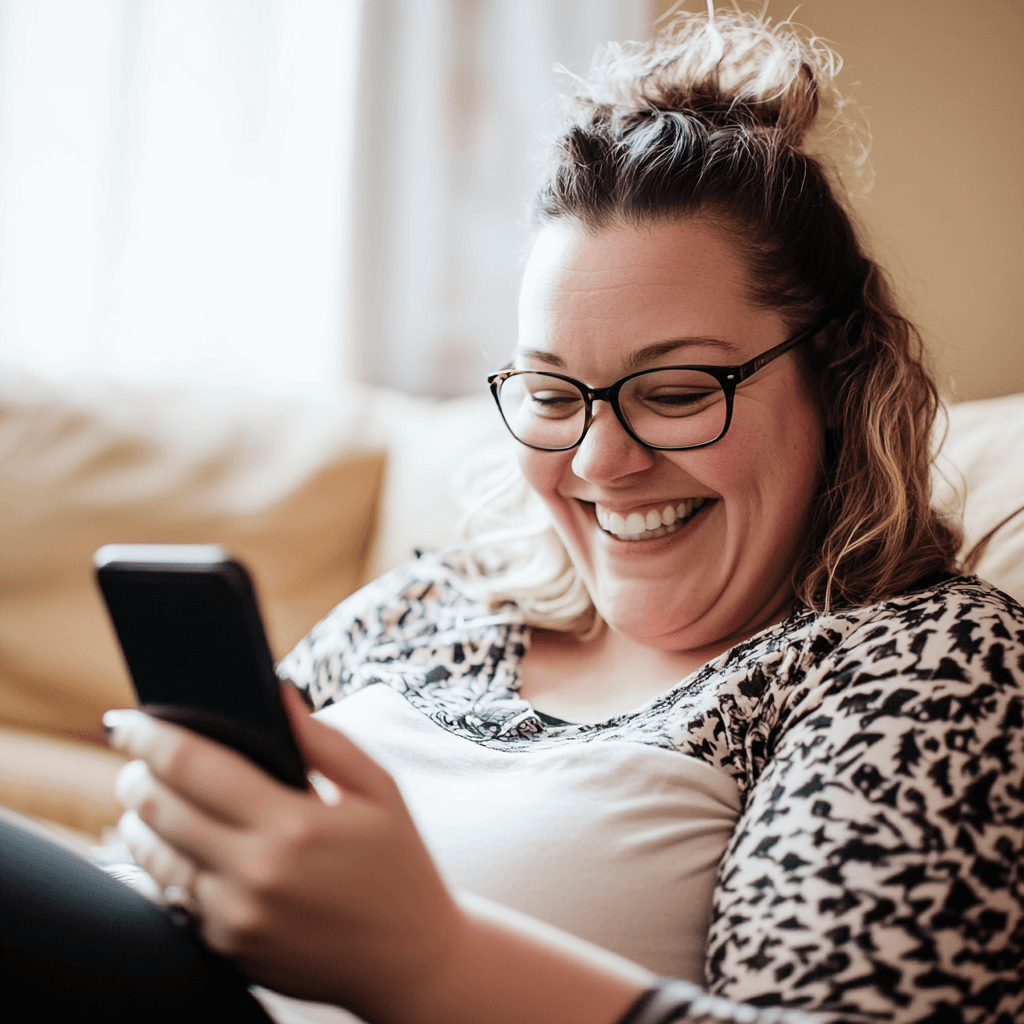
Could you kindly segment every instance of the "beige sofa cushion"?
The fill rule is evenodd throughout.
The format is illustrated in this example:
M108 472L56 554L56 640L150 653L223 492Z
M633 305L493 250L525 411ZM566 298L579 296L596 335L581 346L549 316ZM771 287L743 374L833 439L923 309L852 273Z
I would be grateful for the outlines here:
M94 842L102 837L105 829L113 827L120 817L121 809L114 797L114 780L125 759L116 753L95 744L61 738L32 731L0 727L0 806L13 809L38 821L44 821L52 828L71 830L71 838Z
M482 450L499 449L514 458L516 442L509 436L490 394L441 401L404 395L394 392L382 392L373 410L380 424L375 432L387 438L388 462L378 526L370 562L370 579L412 558L415 549L436 550L456 542L460 537L459 524L461 508L456 486L457 478L472 465L472 458Z
M385 463L381 441L367 430L374 392L356 387L338 390L322 401L256 401L244 394L186 394L100 385L57 388L5 373L0 388L0 713L0 723L95 740L101 739L100 713L132 702L126 672L91 576L93 550L109 542L219 542L246 560L253 569L275 655L281 656L336 602L363 582Z
M458 466L480 445L511 445L488 395L441 402L356 386L337 387L304 401L258 400L240 393L201 394L100 384L56 387L4 373L0 387L0 723L96 739L101 710L130 701L130 688L91 576L91 552L104 543L119 541L219 541L253 565L275 653L283 654L317 619L360 583L410 557L415 547L438 547L457 539L458 506L451 482ZM952 406L936 501L954 512L965 504L968 544L1024 501L1019 481L1024 460L1024 395ZM978 571L1019 598L1024 598L1024 515L998 531ZM380 529L373 530L383 480Z

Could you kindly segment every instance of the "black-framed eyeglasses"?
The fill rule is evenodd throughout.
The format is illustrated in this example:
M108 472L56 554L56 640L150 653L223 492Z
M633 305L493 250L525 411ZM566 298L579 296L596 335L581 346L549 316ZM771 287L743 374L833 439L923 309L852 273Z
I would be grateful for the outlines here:
M513 436L527 447L545 451L566 451L579 446L593 421L593 402L607 400L627 434L643 445L654 450L677 451L705 447L721 439L730 427L736 387L774 360L815 335L837 315L834 310L779 344L738 366L686 365L651 368L629 374L606 388L594 388L560 373L506 368L486 378L504 421Z

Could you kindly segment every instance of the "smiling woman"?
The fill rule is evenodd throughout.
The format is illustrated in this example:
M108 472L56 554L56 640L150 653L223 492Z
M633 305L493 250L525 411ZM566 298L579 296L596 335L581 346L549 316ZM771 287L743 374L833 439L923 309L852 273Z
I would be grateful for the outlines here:
M734 12L683 17L654 45L610 46L576 87L570 118L552 150L519 299L519 344L509 366L489 378L499 411L519 445L517 463L480 476L467 545L384 578L327 617L281 666L333 721L394 774L434 857L452 883L563 928L662 974L700 983L731 1001L712 1005L665 983L626 1020L756 1019L747 1004L813 1011L824 1019L1003 1022L1020 1016L1023 908L1015 881L1022 849L1024 609L978 580L957 576L958 529L929 508L930 440L938 399L917 335L856 235L834 168L807 144L817 125L839 132L834 54L787 26Z
M319 711L310 719L288 692L292 726L309 763L342 791L332 800L281 786L227 749L136 712L111 712L112 744L138 759L121 774L122 832L140 866L177 895L203 939L263 986L395 1024L652 1024L707 1021L1009 1024L1024 1012L1024 908L1019 875L1024 856L1024 608L983 581L958 574L958 531L929 508L930 439L937 398L916 334L858 240L831 168L808 147L812 127L839 107L832 53L791 28L736 11L683 16L655 43L608 47L576 86L575 106L554 145L521 294L515 361L490 380L519 456L482 480L476 520L487 525L458 549L424 556L365 587L324 618L277 668Z

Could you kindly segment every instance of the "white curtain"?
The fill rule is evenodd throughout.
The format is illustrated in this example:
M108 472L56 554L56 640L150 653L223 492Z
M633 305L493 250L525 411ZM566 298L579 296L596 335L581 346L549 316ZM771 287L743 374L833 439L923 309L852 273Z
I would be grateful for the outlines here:
M497 365L513 343L522 213L534 181L526 159L557 85L552 64L586 65L597 41L646 35L651 25L647 0L0 0L0 360L53 376L96 374L132 380L230 380L253 388L303 390L345 376L437 395L480 390L484 371Z
M358 0L4 0L0 6L0 359L53 376L95 374L133 380L224 380L273 389L313 385L327 374L344 373L339 282L343 279L358 27Z
M529 155L536 155L538 135L550 126L559 79L552 69L556 61L576 71L588 66L597 43L626 38L645 38L651 33L652 3L644 0L365 0L360 43L363 65L357 122L348 310L358 376L418 393L453 395L483 390L486 371L499 368L515 343L516 297L525 232L524 216L538 176Z

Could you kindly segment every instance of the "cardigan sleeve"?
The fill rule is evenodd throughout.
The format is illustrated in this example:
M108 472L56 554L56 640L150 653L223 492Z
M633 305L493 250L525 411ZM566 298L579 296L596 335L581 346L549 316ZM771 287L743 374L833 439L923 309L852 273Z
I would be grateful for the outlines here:
M705 966L710 991L741 1002L882 1021L1005 1024L1024 1018L1024 610L1012 602L975 601L965 592L929 621L868 622L789 699L773 729L764 768L753 785L720 866Z

